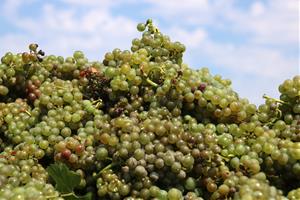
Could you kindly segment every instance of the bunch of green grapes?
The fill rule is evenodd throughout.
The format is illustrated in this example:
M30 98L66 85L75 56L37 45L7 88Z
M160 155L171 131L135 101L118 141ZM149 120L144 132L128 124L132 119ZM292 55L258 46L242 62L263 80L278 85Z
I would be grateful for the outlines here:
M186 47L179 42L173 41L156 27L150 19L137 25L137 29L142 33L141 37L133 39L130 50L123 50L116 48L104 55L102 61L89 61L82 51L76 51L69 57L47 55L34 44L29 45L29 51L16 54L8 52L1 58L0 73L0 199L114 199L136 200L141 199L168 200L237 199L255 200L272 199L298 199L300 184L300 81L299 74L285 81L279 86L280 100L264 95L265 103L258 106L239 96L231 87L231 81L218 75L212 75L207 68L193 69L184 63L183 56Z

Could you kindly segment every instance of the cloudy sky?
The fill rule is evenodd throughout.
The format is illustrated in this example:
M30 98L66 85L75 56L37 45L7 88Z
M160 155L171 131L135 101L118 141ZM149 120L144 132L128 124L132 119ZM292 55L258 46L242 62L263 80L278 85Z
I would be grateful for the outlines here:
M38 43L46 53L66 56L71 55L76 50L83 50L90 60L102 60L104 53L114 48L129 49L132 38L141 36L136 30L136 24L150 18L157 24L162 32L168 35L175 41L180 41L186 45L187 50L183 60L193 68L209 67L212 73L221 75L232 80L234 89L243 97L247 98L252 102L259 104L263 102L262 95L267 94L274 97L278 97L277 87L281 82L300 73L299 60L299 0L171 0L167 1L161 0L2 0L0 6L0 56L4 55L6 51L21 52L26 50L29 43Z

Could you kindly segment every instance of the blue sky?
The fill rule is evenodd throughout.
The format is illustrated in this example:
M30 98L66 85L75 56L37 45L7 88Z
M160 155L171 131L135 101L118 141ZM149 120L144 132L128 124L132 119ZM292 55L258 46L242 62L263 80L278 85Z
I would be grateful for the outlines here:
M102 60L104 53L115 48L129 49L132 38L141 36L136 30L136 24L150 18L157 24L162 32L170 36L172 40L184 43L187 48L184 58L185 63L195 69L202 67L208 67L212 74L219 74L232 80L233 88L243 97L247 98L252 102L258 104L263 102L262 95L267 94L274 97L280 96L277 90L278 85L286 79L291 78L296 74L300 74L299 59L299 0L173 0L167 1L157 0L26 0L3 0L0 5L0 56L8 51L17 52L22 52L26 50L29 43L38 43L46 53L67 56L71 55L76 50L83 50L90 60Z

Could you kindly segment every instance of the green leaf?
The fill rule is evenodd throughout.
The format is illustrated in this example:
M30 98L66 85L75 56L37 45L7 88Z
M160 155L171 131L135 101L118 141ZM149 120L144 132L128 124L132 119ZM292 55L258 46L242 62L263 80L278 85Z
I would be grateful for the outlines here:
M72 171L70 171L66 165L62 163L54 163L56 164L51 164L51 165L47 167L47 171L56 184L56 186L55 186L58 191L62 193L69 193L73 192L74 188L80 184L80 175Z
M80 184L80 175L70 170L69 169L65 164L61 163L55 163L47 167L47 171L52 179L55 181L56 185L56 189L61 193L61 197L62 197L67 200L92 200L92 193L88 193L83 196L79 196L74 193L74 188Z

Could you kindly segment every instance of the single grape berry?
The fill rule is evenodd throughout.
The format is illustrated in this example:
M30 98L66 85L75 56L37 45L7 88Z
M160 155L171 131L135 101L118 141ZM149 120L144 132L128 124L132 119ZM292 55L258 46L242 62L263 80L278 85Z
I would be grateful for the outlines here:
M30 44L29 47L30 50L35 52L37 50L38 46L38 44Z
M146 26L145 24L141 23L140 22L137 26L137 30L141 32L143 32L145 30Z

